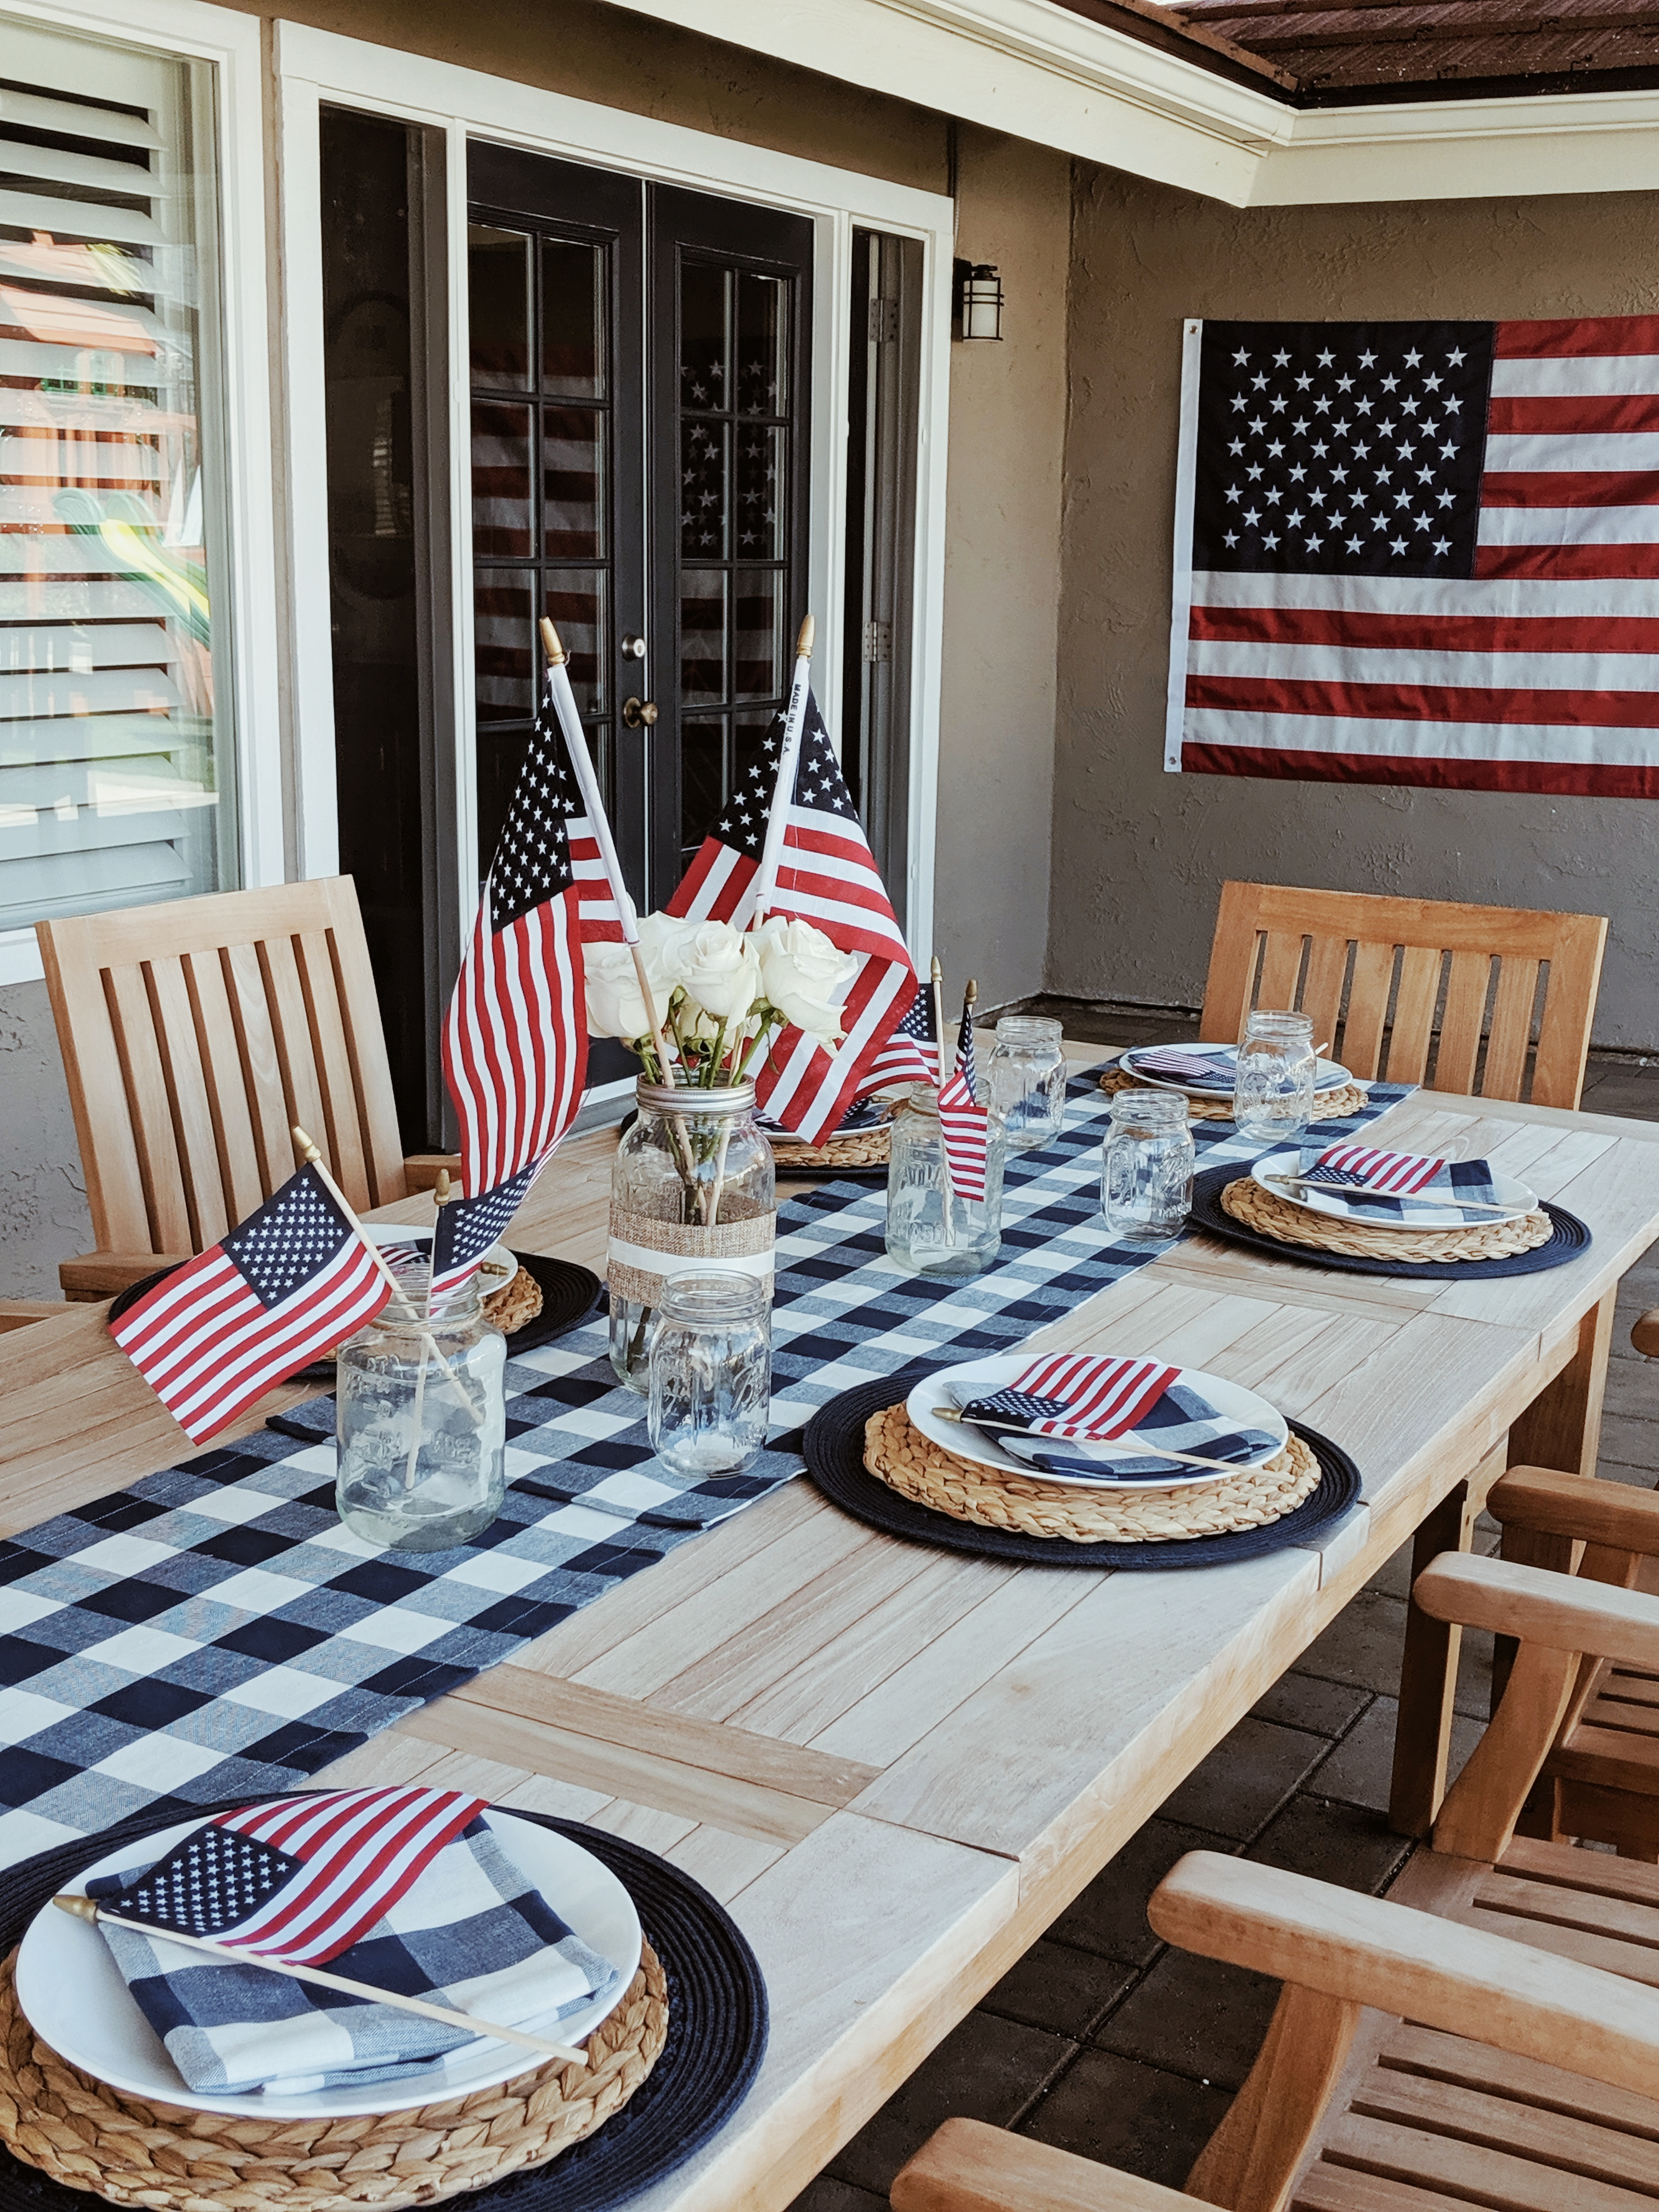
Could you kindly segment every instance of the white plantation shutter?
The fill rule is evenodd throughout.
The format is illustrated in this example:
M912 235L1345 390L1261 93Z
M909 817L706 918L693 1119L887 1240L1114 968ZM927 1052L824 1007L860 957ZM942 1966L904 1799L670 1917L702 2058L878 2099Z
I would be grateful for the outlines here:
M216 710L211 576L218 486L212 87L206 66L27 26L0 16L0 932L56 916L173 897L234 882L232 796L219 765L230 758L222 682Z

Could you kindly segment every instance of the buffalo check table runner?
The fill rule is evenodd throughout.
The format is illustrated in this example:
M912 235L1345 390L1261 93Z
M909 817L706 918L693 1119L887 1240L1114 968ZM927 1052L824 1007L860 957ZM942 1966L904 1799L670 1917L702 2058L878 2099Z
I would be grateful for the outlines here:
M914 1364L1001 1354L1168 1247L1114 1243L1099 1212L1100 1144L1110 1103L1091 1076L1071 1082L1065 1129L1049 1146L1008 1160L999 1262L976 1279L905 1275L884 1255L884 1189L830 1183L780 1209L775 1296L772 1431L767 1449L743 1475L698 1483L677 1479L651 1455L641 1398L615 1382L603 1319L507 1363L507 1493L501 1517L468 1547L421 1554L374 1549L343 1528L334 1511L333 1400L313 1400L228 1448L212 1449L0 1544L0 1865L153 1810L184 1818L202 1805L289 1791L404 1716L501 1662L625 1578L801 1472L800 1432L817 1409L844 1390ZM1222 1123L1194 1127L1201 1165L1249 1161L1263 1150ZM1407 1094L1404 1087L1374 1085L1367 1109L1321 1135L1352 1133Z

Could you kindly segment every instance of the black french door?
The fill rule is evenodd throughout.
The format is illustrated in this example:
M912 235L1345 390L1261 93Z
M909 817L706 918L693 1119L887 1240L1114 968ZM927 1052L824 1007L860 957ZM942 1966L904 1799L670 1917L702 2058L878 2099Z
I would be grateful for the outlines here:
M478 859L488 865L527 741L541 675L537 619L549 612L561 632L630 891L643 911L668 899L706 826L732 791L736 759L787 696L795 630L805 611L812 225L805 218L493 145L473 145L468 171Z

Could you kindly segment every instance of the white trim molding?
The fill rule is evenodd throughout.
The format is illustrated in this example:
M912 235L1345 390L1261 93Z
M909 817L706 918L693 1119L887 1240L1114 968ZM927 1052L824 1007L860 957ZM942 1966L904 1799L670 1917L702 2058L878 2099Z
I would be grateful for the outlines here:
M285 873L283 750L277 708L280 667L276 625L264 154L262 28L258 19L200 0L143 0L141 9L111 0L60 5L60 0L0 0L0 14L48 28L208 62L215 66L222 369L228 528L228 575L216 580L216 615L227 609L226 629L215 636L216 681L227 685L232 705L241 883L251 888L283 882ZM0 983L38 980L44 973L32 929L0 934Z
M335 798L328 609L317 112L324 101L423 124L446 133L451 361L465 361L465 144L473 137L708 191L726 192L807 216L815 227L809 601L819 620L814 684L830 728L838 727L842 654L848 375L853 230L865 227L917 239L923 245L925 290L915 563L908 902L913 951L924 962L931 951L940 646L943 620L945 499L953 206L949 198L331 33L281 21L275 44L283 237L283 379L286 421L288 557L290 565L296 820L307 874L331 837ZM465 379L453 376L448 398L455 729L473 728L470 501ZM465 933L477 894L470 776L454 795L459 838L459 921Z
M1266 85L1259 90L1044 0L617 0L635 11L959 118L1242 207L1650 190L1659 185L1659 91L1413 101L1317 110L1295 108Z

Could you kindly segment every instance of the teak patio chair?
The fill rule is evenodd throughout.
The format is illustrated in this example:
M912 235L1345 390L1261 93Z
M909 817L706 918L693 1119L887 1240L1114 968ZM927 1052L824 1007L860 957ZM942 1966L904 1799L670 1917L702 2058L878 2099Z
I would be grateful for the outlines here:
M1057 2151L958 2121L947 2123L894 2182L894 2212L1167 2212L1196 2199L1226 2212L1451 2212L1457 2204L1518 2212L1619 2212L1653 2198L1659 2160L1659 1869L1514 1835L1515 1820L1571 1690L1579 1651L1650 1665L1659 1662L1659 1601L1503 1562L1449 1554L1419 1578L1419 1601L1447 1619L1519 1632L1521 1650L1494 1720L1446 1802L1430 1849L1416 1854L1385 1901L1244 1860L1199 1851L1182 1860L1153 1895L1148 1914L1155 1933L1181 1948L1280 1979L1285 1988L1253 2069L1178 2197Z
M434 1182L443 1156L403 1154L387 1056L355 885L343 877L189 899L36 925L76 1124L97 1249L60 1264L59 1279L70 1300L103 1299L157 1267L204 1249L252 1212L295 1171L294 1123L313 1134L349 1202L358 1209L387 1204Z
M1356 1074L1494 1098L1574 1109L1579 1102L1607 928L1605 917L1504 908L1227 881L1222 888L1203 1007L1201 1036L1218 1042L1239 1038L1252 1006L1300 1009L1313 1019L1316 1041L1332 1040L1335 1055Z

